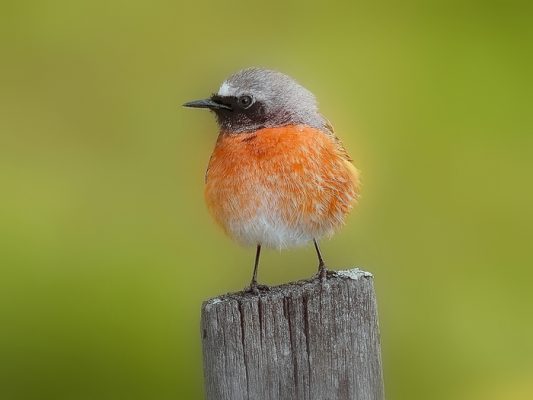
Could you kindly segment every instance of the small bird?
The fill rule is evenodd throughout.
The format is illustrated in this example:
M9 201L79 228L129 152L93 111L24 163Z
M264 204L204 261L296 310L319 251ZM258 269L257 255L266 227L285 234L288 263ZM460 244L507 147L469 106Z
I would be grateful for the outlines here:
M314 95L290 77L280 72L261 68L248 68L237 72L224 81L217 92L209 98L185 103L185 107L210 109L216 116L220 131L205 176L205 199L210 213L229 236L243 245L256 247L255 263L249 290L256 293L269 287L258 285L257 276L261 247L282 248L301 246L313 242L318 256L318 278L324 281L329 274L318 244L318 239L330 236L343 225L346 216L356 202L359 194L359 173L341 142L335 135L331 124L320 114Z

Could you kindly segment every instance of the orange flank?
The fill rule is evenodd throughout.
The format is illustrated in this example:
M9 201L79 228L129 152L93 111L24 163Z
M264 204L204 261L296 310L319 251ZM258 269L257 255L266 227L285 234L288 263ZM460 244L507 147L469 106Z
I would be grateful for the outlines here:
M229 236L246 245L260 245L277 248L305 244L312 240L331 235L342 225L347 214L357 199L359 186L358 172L349 159L343 147L334 135L305 125L290 125L280 127L260 129L250 133L230 133L222 132L219 136L206 173L205 197L210 212Z

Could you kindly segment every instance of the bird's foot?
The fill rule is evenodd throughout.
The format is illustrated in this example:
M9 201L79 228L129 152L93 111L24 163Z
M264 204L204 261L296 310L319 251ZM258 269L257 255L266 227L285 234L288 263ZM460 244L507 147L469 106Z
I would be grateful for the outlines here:
M251 293L257 295L258 295L262 292L266 292L270 291L270 287L266 285L259 284L256 282L252 282L249 287L245 288L244 292Z
M332 270L329 270L325 265L321 265L317 274L314 275L313 279L315 279L319 280L323 283L324 282L329 278L336 276L336 272Z

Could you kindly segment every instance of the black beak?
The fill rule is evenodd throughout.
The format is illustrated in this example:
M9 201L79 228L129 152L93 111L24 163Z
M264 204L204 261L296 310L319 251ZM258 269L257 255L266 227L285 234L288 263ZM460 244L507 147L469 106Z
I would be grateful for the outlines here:
M207 108L212 110L216 110L223 109L231 110L231 107L227 105L213 100L214 99L208 98L210 99L206 99L191 101L183 104L184 107L197 108Z

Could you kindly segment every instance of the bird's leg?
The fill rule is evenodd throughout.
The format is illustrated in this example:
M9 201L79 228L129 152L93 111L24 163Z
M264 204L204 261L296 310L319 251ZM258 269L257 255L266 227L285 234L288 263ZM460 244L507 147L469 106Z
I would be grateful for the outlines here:
M269 290L269 287L265 285L258 285L257 280L257 274L260 256L261 249L261 245L259 244L258 243L256 252L254 268L252 278L249 289L247 290L255 294L259 294L260 289L261 290Z
M316 239L313 239L314 244L317 254L319 263L317 276L320 280L324 282L326 279L328 275L330 275L334 274L334 272L328 270L326 265L323 259L318 243Z
M257 292L257 274L260 256L261 249L261 245L257 245L255 260L252 278L250 286L251 291L255 292L256 290Z

